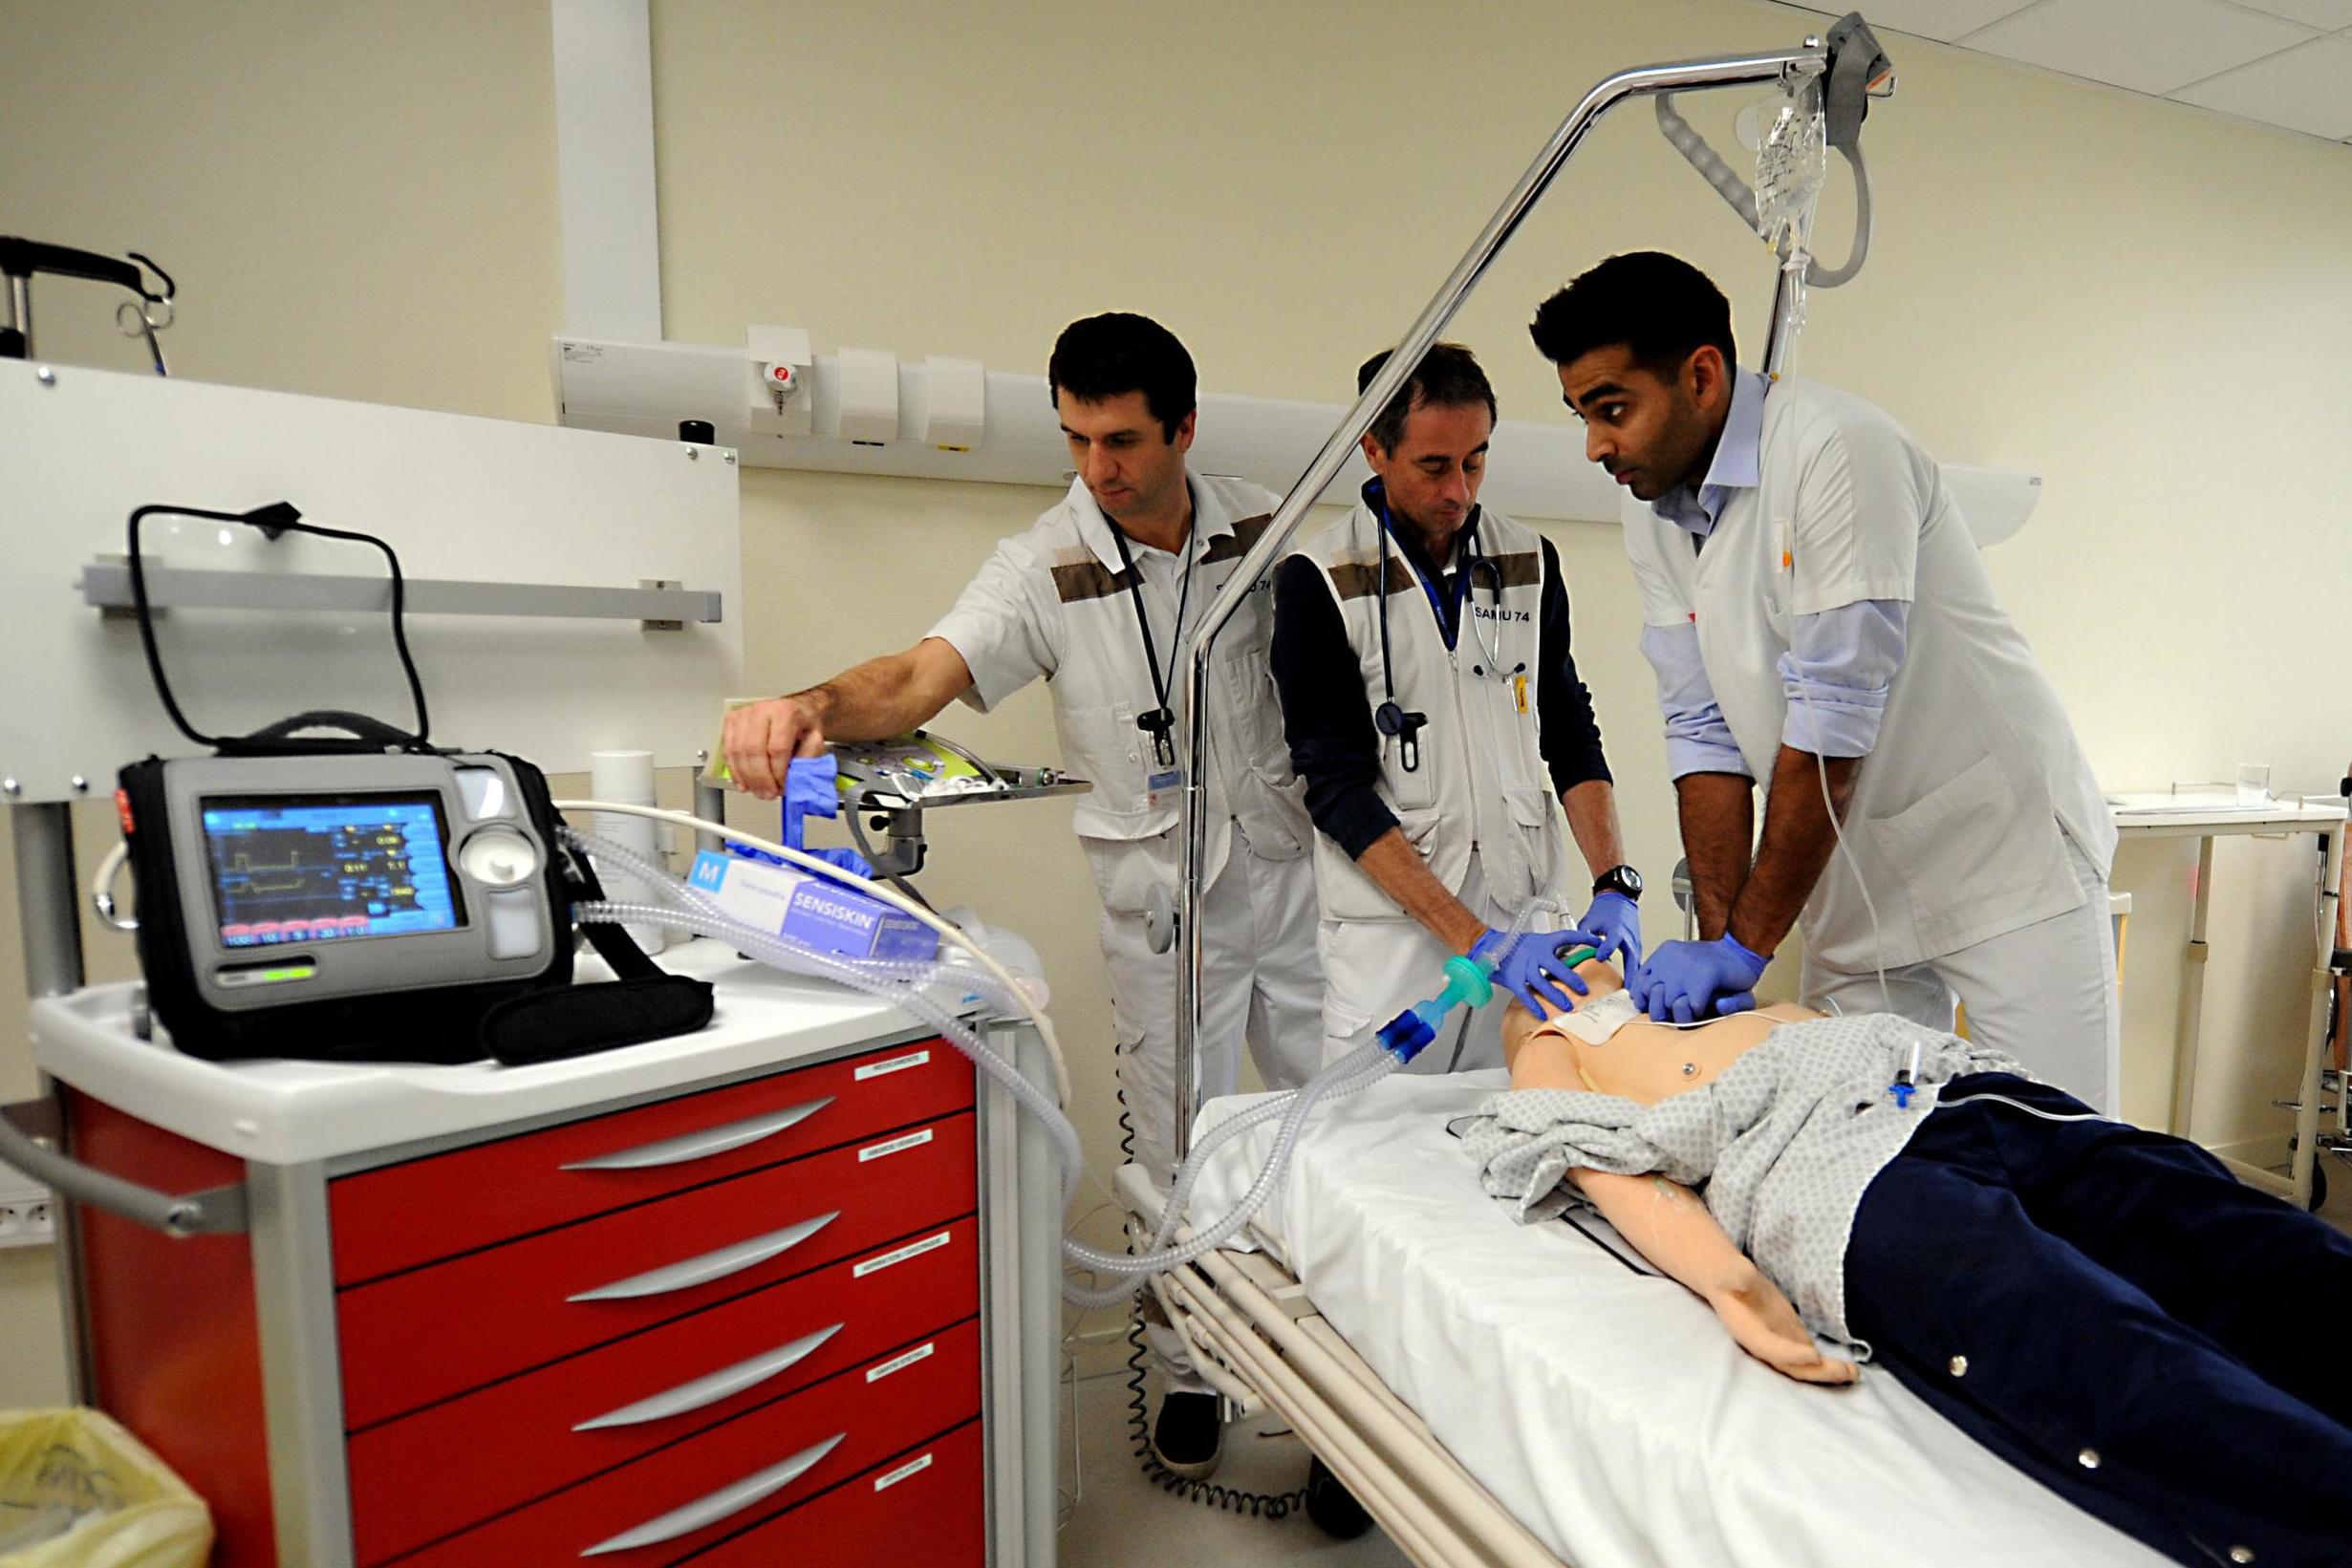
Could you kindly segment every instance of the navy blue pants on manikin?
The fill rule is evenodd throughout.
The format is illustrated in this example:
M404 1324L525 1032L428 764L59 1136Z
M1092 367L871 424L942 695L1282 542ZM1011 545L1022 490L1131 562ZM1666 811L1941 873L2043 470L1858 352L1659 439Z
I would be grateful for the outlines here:
M2336 1568L2352 1562L2352 1378L2336 1350L2352 1317L2352 1237L2276 1198L2239 1185L2217 1160L2191 1143L2107 1120L2053 1122L1977 1096L1999 1094L2059 1116L2088 1114L2071 1096L2003 1073L1954 1080L1908 1147L1865 1191L1845 1258L1848 1323L1885 1367L1975 1440L2084 1509L2184 1564Z

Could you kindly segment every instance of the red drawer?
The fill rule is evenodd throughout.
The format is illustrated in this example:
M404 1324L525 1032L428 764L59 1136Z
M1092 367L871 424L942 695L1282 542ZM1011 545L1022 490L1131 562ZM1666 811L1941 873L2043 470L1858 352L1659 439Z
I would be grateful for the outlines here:
M882 1134L874 1143L820 1153L337 1293L337 1310L347 1428L359 1428L851 1256L929 1225L938 1228L977 1209L973 1117L967 1111L912 1130Z
M697 1549L734 1535L974 1417L981 1407L978 1324L968 1322L939 1336L936 1354L877 1377L890 1359L838 1375L789 1398L764 1407L402 1559L402 1568L541 1568L577 1560L603 1545L591 1561L613 1568L676 1563ZM609 1546L635 1534L643 1544Z
M886 1461L870 1471L696 1557L691 1568L775 1568L781 1564L821 1564L828 1568L896 1568L915 1562L926 1568L982 1568L986 1560L983 1443L978 1421Z
M349 1467L357 1560L374 1565L898 1347L917 1359L938 1347L934 1333L978 1313L978 1220L968 1218L906 1243L864 1255L363 1431L349 1442ZM882 1261L933 1236L946 1240L896 1262ZM579 1431L579 1424L618 1413L634 1419Z
M867 1136L879 1129L933 1119L974 1105L974 1070L954 1045L936 1040L893 1047L338 1178L329 1188L336 1282L353 1284Z

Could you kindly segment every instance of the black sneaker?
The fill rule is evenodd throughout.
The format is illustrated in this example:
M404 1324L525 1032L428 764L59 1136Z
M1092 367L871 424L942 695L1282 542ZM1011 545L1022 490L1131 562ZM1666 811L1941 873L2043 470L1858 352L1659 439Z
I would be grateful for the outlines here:
M1187 1480L1201 1480L1215 1472L1221 1453L1222 1415L1220 1400L1216 1394L1200 1392L1171 1392L1164 1397L1153 1431L1153 1448L1161 1465L1170 1472Z

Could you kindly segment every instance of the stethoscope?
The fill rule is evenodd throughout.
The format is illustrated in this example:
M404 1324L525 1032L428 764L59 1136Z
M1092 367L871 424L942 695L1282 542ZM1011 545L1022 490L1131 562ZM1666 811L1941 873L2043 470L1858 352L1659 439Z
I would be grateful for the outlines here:
M1522 660L1506 672L1497 644L1479 624L1475 609L1475 590L1481 569L1489 579L1497 640L1500 634L1503 584L1500 565L1478 549L1477 537L1478 514L1475 508L1459 538L1464 565L1456 579L1454 612L1455 637L1449 640L1449 650L1456 644L1462 620L1468 620L1483 662L1474 666L1474 674L1501 681L1524 675L1527 667ZM1395 700L1389 620L1389 577L1387 548L1394 532L1384 504L1381 516L1383 546L1377 591L1385 698L1373 714L1376 730L1398 741L1400 767L1407 773L1417 772L1419 757L1418 733L1429 722L1426 713L1403 709ZM1436 586L1424 578L1420 581L1442 634L1446 623L1445 607Z

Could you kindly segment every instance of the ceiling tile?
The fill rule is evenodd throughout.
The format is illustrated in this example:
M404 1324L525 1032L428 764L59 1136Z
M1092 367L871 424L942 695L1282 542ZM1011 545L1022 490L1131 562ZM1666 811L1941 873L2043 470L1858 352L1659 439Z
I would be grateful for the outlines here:
M2352 138L2352 41L2335 37L2321 37L2290 51L2237 69L2171 95L2172 99L2331 139Z
M2255 10L2315 27L2335 31L2352 28L2352 0L2236 0L2239 4Z
M2309 28L2215 0L2046 0L1990 26L1965 39L1968 48L2139 91L2162 95L2316 36Z
M2034 0L1860 0L1866 20L1876 29L1896 31L1949 43L2028 7ZM1821 0L1826 8L1830 0Z

